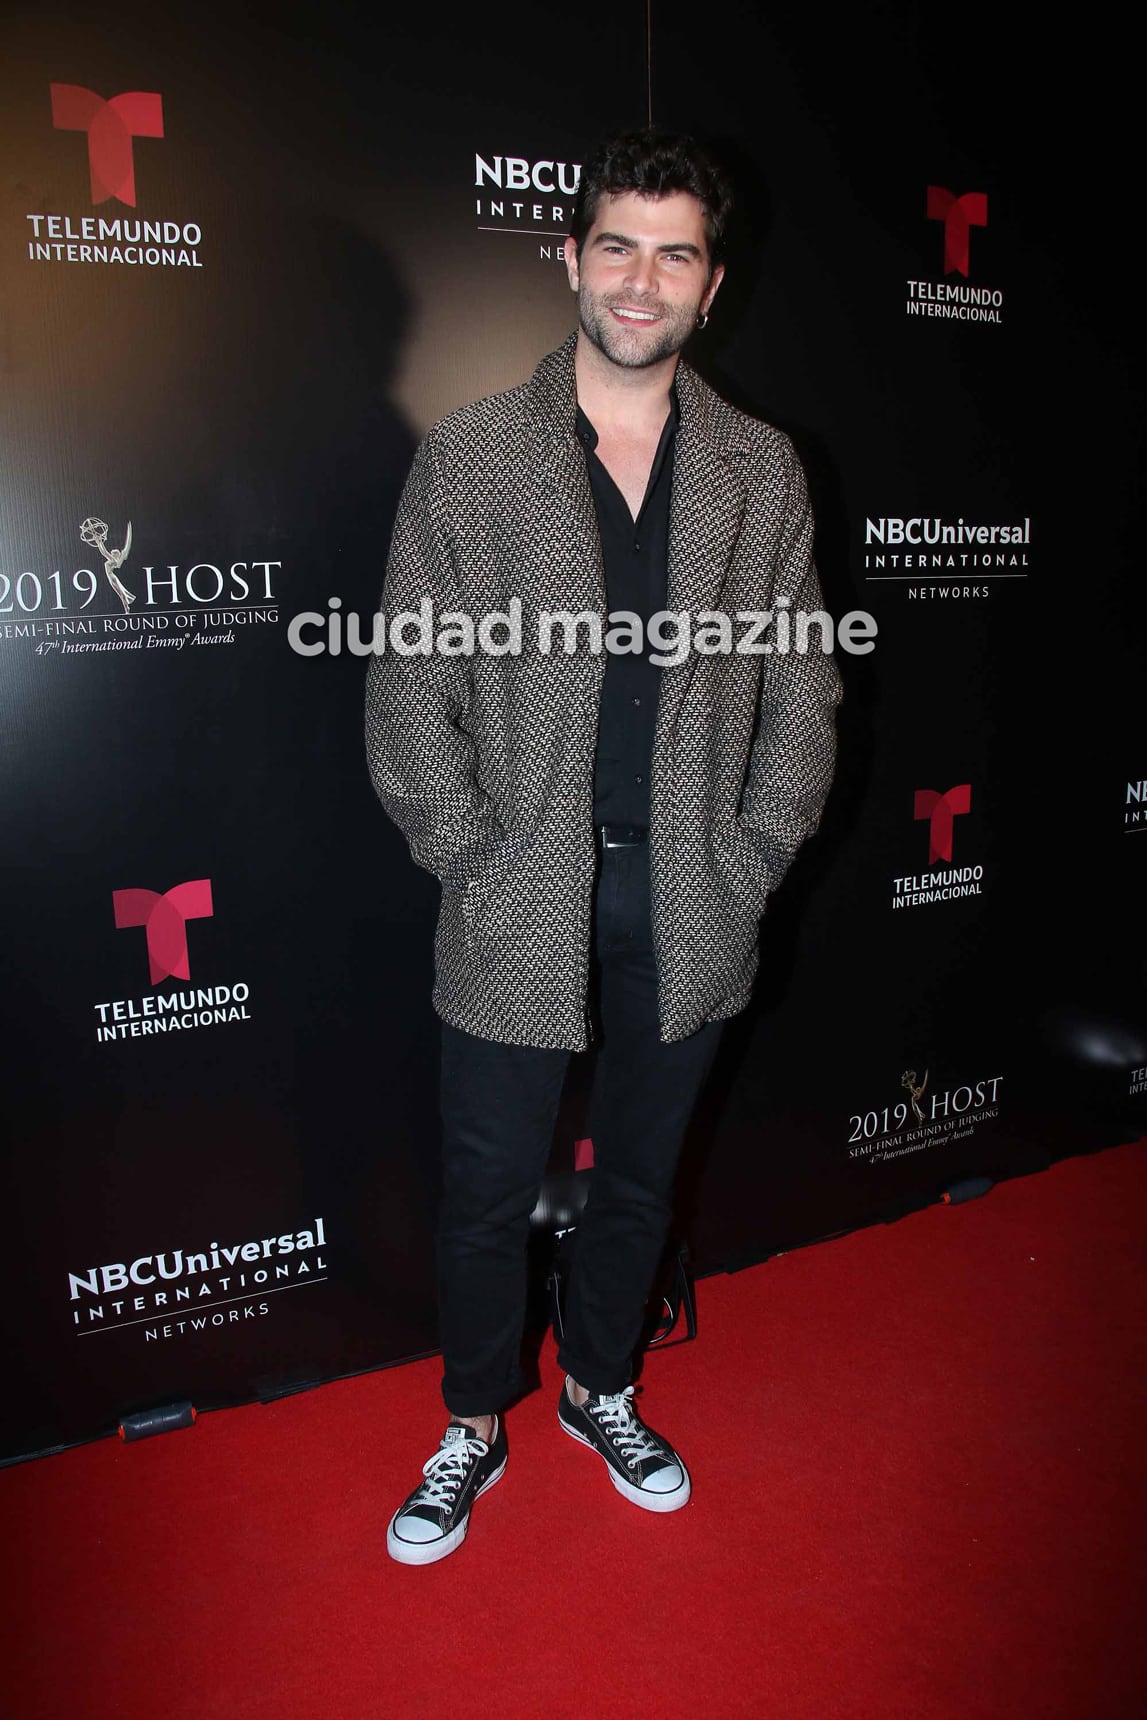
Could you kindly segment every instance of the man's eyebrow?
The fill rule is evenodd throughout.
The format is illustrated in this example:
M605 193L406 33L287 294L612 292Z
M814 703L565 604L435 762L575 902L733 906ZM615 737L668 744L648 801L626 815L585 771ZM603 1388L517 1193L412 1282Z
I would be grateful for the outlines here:
M616 232L602 232L596 236L594 243L599 245L607 243L618 243L632 249L638 248L639 241L631 237ZM701 249L691 242L683 241L681 242L660 244L657 248L660 252L686 253L698 258L702 256Z

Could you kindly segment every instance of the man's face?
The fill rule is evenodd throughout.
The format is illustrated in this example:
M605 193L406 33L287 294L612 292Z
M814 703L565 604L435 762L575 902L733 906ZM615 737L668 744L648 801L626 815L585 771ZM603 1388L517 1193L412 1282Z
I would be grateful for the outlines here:
M652 366L679 352L694 329L700 312L707 312L723 276L723 266L710 269L702 206L691 194L680 192L654 198L632 193L603 196L580 251L571 238L566 241L565 254L570 285L577 293L581 329L596 349L617 366L632 370Z

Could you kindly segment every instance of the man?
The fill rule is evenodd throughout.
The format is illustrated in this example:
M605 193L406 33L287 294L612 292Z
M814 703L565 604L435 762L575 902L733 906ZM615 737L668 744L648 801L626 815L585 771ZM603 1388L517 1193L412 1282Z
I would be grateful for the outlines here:
M707 320L725 273L720 252L730 199L721 173L690 140L649 133L611 139L585 166L564 254L580 327L522 386L455 411L430 431L417 452L395 524L382 606L388 626L430 597L437 619L522 613L520 650L384 651L369 668L366 735L374 785L418 862L442 881L433 1002L442 1020L443 1197L436 1242L447 1433L388 1530L388 1552L402 1563L433 1563L462 1543L472 1504L505 1470L504 1408L520 1391L526 1243L571 1050L598 1047L589 1125L596 1155L589 1195L577 1232L562 1346L561 1428L604 1460L612 1484L638 1507L667 1513L688 1501L691 1481L681 1456L637 1416L630 1379L647 1297L666 1238L679 1145L726 1020L746 1006L758 963L759 918L798 846L817 825L832 773L839 680L829 655L656 651L633 628L669 611L685 618L820 609L805 478L786 437L726 405L679 357L687 338ZM581 616L569 648L542 649L537 626L545 611ZM608 615L633 647L627 653L595 650L590 621Z

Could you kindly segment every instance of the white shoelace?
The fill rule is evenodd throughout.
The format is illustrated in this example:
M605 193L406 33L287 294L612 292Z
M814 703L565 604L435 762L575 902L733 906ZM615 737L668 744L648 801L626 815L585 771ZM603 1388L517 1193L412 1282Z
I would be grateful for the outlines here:
M427 1477L411 1504L427 1504L434 1507L451 1505L471 1463L486 1454L488 1446L475 1436L461 1438L448 1445L440 1447L423 1466L423 1474Z
M589 1413L597 1420L631 1468L644 1459L665 1454L661 1446L637 1420L630 1401L634 1395L634 1386L628 1386L622 1393L600 1399L595 1403L587 1405Z

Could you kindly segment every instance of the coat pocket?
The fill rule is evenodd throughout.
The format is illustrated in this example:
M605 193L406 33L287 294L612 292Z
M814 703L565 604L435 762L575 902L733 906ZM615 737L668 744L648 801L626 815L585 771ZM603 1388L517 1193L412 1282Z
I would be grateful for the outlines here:
M758 882L752 869L752 856L746 857L747 838L734 827L722 840L716 851L721 871L736 899L745 912L757 919L764 913L768 895L768 889Z
M484 943L496 938L500 928L508 928L508 917L498 909L502 890L529 849L532 839L508 835L486 857L482 866L462 887L460 907L463 930L469 944Z

